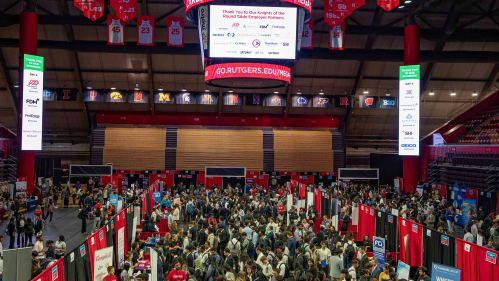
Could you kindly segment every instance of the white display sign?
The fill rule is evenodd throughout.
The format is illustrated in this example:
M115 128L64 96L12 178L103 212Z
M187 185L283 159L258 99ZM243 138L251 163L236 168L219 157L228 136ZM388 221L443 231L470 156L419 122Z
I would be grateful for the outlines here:
M113 248L112 246L99 250L95 251L94 262L94 280L103 280L103 278L107 276L107 267L112 266L113 264Z
M42 130L43 108L43 78L44 58L39 56L24 54L23 83L22 136L22 150L42 150Z
M408 155L419 156L419 139L420 117L420 65L407 65L405 66L400 66L399 87L399 155Z
M219 57L242 58L275 59L296 59L297 23L297 8L243 6L234 6L210 5L209 28L210 32L209 45L210 57L221 58Z

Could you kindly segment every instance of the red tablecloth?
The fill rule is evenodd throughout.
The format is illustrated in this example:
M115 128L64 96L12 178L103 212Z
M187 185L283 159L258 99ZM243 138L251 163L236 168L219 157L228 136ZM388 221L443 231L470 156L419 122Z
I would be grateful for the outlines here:
M159 223L158 222L159 231L162 232L170 232L168 224L168 219L161 219Z

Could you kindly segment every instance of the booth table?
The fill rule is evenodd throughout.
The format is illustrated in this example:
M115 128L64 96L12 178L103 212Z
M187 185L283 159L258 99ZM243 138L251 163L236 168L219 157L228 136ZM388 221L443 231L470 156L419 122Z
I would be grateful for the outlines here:
M31 212L37 209L35 208L40 204L38 199L33 199L35 200L30 200L26 202L26 204L27 212Z

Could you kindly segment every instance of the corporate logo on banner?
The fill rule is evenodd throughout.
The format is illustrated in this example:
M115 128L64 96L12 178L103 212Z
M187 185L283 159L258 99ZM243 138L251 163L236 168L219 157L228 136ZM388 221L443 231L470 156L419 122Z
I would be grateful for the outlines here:
M218 104L218 93L199 93L197 96L198 102L197 100L197 104L212 105Z
M378 97L376 96L360 96L359 99L359 107L362 108L377 108L378 102Z
M177 92L176 95L176 103L179 104L196 104L196 95L195 93L187 92Z
M103 236L103 230L100 230L99 235L99 241L102 241L104 237Z
M83 257L86 253L85 249L85 245L83 243L79 248L81 257Z
M432 281L446 281L455 280L457 281L461 280L461 269L444 265L435 263L432 263L431 280Z
M412 230L413 232L418 233L418 226L416 224L412 224Z
M419 103L420 99L420 65L410 65L408 66L400 66L399 73L399 148L399 155L419 155L419 139L420 107ZM406 131L411 131L414 138L412 139L404 139L403 136Z
M92 90L87 90L83 92L83 101L86 102L104 102L104 97L103 90L98 90L90 89Z
M53 267L51 272L52 280L53 281L57 279L58 278L58 274L57 265L53 265L55 266Z
M497 254L489 251L487 251L486 256L486 261L492 263L492 264L496 264L497 262Z
M396 98L394 97L380 97L380 108L383 109L395 109L396 107Z
M154 94L154 103L158 103L173 104L175 95L174 92L167 92L159 91L155 91Z
M223 104L226 105L242 105L243 103L243 94L233 93L224 93L223 96Z
M449 237L447 236L442 235L441 238L441 243L444 245L449 246Z
M389 223L393 223L393 216L389 215L388 216L388 221Z
M149 93L149 91L131 91L129 92L128 93L128 102L131 103L148 103Z
M311 107L311 100L310 96L298 95L292 95L292 107Z
M120 103L125 102L126 93L123 91L112 90L107 92L105 100L107 102L118 102Z

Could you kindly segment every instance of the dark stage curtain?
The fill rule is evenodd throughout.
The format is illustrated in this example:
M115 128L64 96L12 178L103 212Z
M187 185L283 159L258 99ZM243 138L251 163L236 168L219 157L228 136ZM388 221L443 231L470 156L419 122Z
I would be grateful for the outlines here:
M196 187L197 183L197 175L193 174L189 175L176 175L174 177L174 184L176 187L179 183L183 183L183 184L186 188L190 188L189 187L192 182ZM191 178L188 178L188 176L191 176ZM185 178L183 177L185 176Z
M132 241L131 242L133 229L134 210L134 209L135 208L131 207L127 209L126 220L127 235L128 249L131 249L131 245Z
M377 210L376 213L375 232L375 236L383 238L385 238L386 233L387 219L387 214L381 211Z
M443 234L437 231L423 226L423 244L424 250L423 265L428 268L430 276L433 262L449 266L455 266L456 260L456 241L455 237Z
M398 240L398 221L397 217L387 213L383 213L385 214L387 219L386 230L386 251L391 252L398 252L397 242Z
M114 219L112 219L106 226L106 243L107 247L112 247L110 246L116 247L115 242L116 235L116 231L114 227L115 225ZM116 252L117 251L113 250L113 264L117 265L118 264L117 261Z
M241 178L233 177L223 177L222 180L223 187L224 191L226 189L228 184L229 184L234 188L236 187L239 182L240 186L244 186L245 184L245 177L239 177Z
M54 183L60 183L61 179L61 171L59 170L53 170L56 169L60 169L61 167L61 159L59 158L36 158L35 161L35 180L39 177L50 178L54 178Z
M478 191L477 206L478 207L483 206L483 210L484 210L486 215L490 214L493 210L497 212L496 207L497 209L497 193L492 193L488 193L484 191ZM487 194L490 194L490 198L489 195Z
M270 176L269 179L269 186L274 186L272 183L274 181L272 181L275 177L276 182L275 186L278 186L276 185L285 186L286 184L286 183L291 181L291 176Z
M322 183L323 186L325 187L332 186L332 183L337 181L335 176L322 176L316 175L318 176L314 176L314 184L318 186Z

